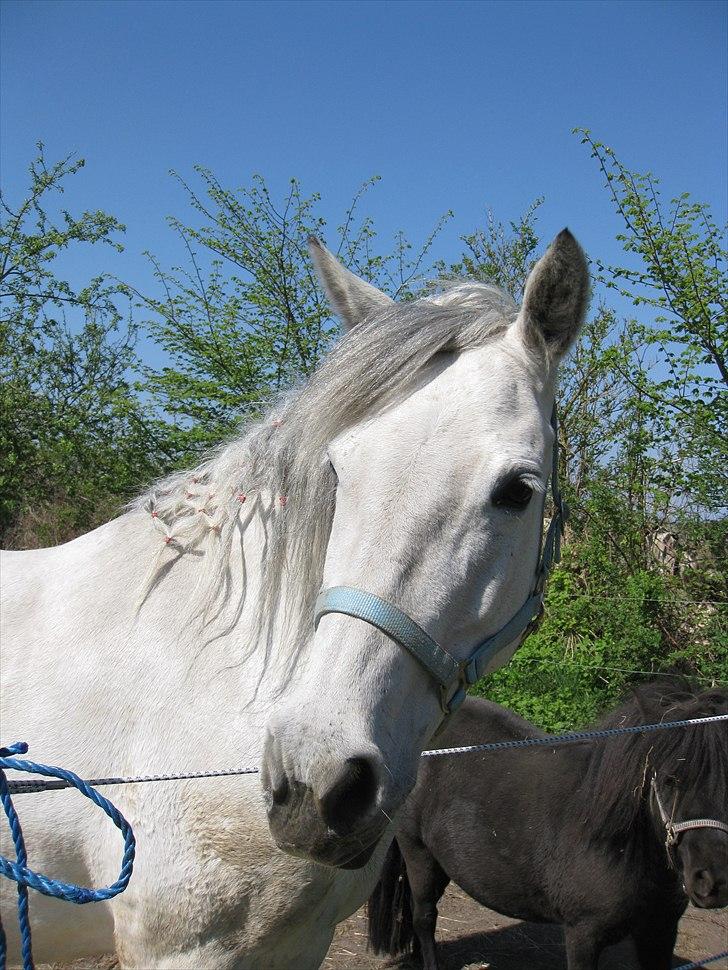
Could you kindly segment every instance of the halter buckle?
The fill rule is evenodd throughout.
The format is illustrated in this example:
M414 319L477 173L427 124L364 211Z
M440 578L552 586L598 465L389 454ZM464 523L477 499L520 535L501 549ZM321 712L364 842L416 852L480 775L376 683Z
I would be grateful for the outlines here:
M467 662L463 662L460 666L456 682L456 687L452 691L452 683L447 685L440 685L440 702L443 713L447 716L453 713L462 704L466 697L469 684L466 672Z
M533 618L525 629L521 640L521 644L532 634L538 630L542 624L545 616L545 606L542 599L537 613Z

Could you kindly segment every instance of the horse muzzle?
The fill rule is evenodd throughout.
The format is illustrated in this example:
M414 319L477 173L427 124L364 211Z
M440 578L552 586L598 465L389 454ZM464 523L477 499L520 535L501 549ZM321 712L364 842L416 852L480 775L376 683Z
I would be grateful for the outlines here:
M685 880L685 889L692 903L699 908L711 909L725 907L728 903L728 876L725 871L721 872L715 871L710 868L703 868L690 873Z
M309 784L300 781L290 767L285 766L280 744L270 732L266 741L261 769L261 777L270 831L277 845L285 852L336 868L356 869L366 864L390 823L389 814L385 814L384 803L388 801L382 761L370 752L354 754L343 760L327 759L318 765L314 781Z

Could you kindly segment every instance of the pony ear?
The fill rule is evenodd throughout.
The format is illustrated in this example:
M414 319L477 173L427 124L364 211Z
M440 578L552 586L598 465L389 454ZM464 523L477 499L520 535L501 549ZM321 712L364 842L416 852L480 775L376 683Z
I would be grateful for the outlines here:
M589 274L587 261L582 248L568 229L564 229L556 237L540 260L536 263L527 280L522 307L519 316L519 326L524 339L530 345L545 347L550 357L558 359L564 355L576 338L583 323L589 299Z
M332 253L315 237L310 236L308 242L309 253L332 307L343 323L345 329L349 330L376 312L390 306L393 302L386 294L346 269Z

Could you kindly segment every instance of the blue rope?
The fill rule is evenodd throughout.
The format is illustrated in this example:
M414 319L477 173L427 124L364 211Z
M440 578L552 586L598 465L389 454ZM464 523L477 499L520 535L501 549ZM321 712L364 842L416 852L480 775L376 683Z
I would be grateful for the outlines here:
M4 772L0 769L0 798L7 817L15 848L17 866L27 867L27 857L21 825L13 804ZM24 970L33 970L32 946L29 913L28 890L24 883L18 882L17 888L18 900L17 905L19 922L21 930L21 945ZM7 947L5 933L0 916L0 970L5 970ZM0 756L19 754L25 754L28 746L20 742L0 750Z
M0 856L0 874L16 882L18 887L18 920L20 926L23 970L33 970L28 897L28 886L46 895L79 904L108 900L125 890L132 874L135 852L135 840L131 826L114 805L74 773L64 769L41 764L14 757L27 752L29 746L24 742L18 742L6 748L0 748L0 798L7 817L15 849L16 862ZM119 876L113 884L101 889L92 889L56 880L28 868L26 851L20 822L13 804L4 769L13 769L63 779L102 809L124 836L124 852ZM5 970L7 961L7 947L5 934L0 920L0 970Z

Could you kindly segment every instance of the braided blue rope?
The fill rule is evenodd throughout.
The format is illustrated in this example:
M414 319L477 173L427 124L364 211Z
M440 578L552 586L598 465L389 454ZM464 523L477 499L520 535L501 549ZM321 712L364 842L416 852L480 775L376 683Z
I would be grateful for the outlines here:
M29 887L46 895L79 904L109 900L125 890L132 873L135 854L135 838L130 824L112 803L74 773L58 767L49 766L14 757L27 752L29 746L24 742L18 742L6 748L0 748L0 798L7 817L16 853L15 863L0 855L0 874L16 882L18 887L18 917L20 928L23 965L24 970L33 970L28 894ZM21 825L13 804L5 773L6 768L62 779L77 789L105 812L124 837L124 851L118 879L108 887L93 889L70 884L33 871L27 867L27 857ZM6 938L0 921L0 970L5 970L7 958Z
M22 830L18 816L13 804L4 772L0 768L0 798L7 817L16 853L16 865L23 867L27 867L27 855ZM18 899L17 906L19 923L21 931L21 946L23 965L26 970L32 970L33 966L31 931L29 917L28 889L24 883L18 882L17 889ZM7 946L5 933L0 916L0 970L5 970ZM27 750L27 745L19 742L7 748L0 749L0 756L19 754L24 754Z

